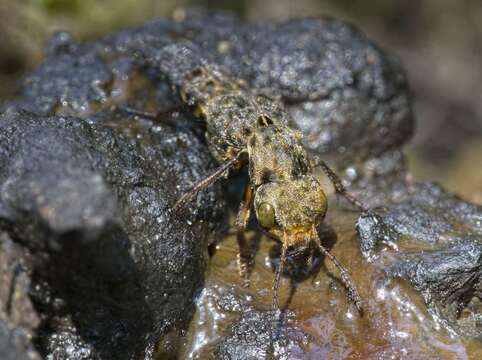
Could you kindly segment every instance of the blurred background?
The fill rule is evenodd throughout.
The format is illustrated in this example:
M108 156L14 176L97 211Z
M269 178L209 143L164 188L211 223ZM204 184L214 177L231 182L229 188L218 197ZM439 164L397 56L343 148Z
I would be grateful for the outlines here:
M244 19L254 21L281 20L294 16L313 16L325 14L352 22L384 48L396 53L401 59L408 74L414 97L418 131L406 151L410 168L416 179L437 181L468 199L482 204L482 0L420 0L416 1L396 0L235 0L227 1L195 0L0 0L0 101L14 97L18 82L26 72L31 71L42 59L44 46L49 36L57 30L69 30L77 40L94 39L110 31L141 24L149 19L171 15L180 7L235 11Z

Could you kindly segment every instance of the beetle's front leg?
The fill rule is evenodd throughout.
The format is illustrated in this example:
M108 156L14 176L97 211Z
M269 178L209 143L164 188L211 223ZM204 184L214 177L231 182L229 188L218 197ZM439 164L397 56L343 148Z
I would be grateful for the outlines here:
M195 198L200 191L202 191L210 186L215 183L218 179L222 178L224 174L236 165L241 159L245 152L241 151L236 154L229 160L216 169L213 173L201 181L196 184L176 202L173 208L174 211L178 211L185 205Z
M179 126L177 118L179 114L186 111L185 105L180 104L161 111L155 112L149 112L140 110L127 106L120 105L115 107L114 111L120 112L125 114L144 119L156 121L174 128L176 128Z
M252 188L250 184L245 187L243 199L240 205L236 220L237 236L237 240L239 248L238 257L238 264L240 276L243 278L245 287L249 287L249 280L254 264L254 257L245 235L245 230L249 220L252 201Z
M280 262L278 267L275 273L275 275L272 288L273 292L272 303L272 310L275 311L279 309L279 289L281 280L281 276L283 273L287 257L287 251L288 247L287 242L285 237L283 240L281 256L280 257ZM286 238L286 233L285 236Z

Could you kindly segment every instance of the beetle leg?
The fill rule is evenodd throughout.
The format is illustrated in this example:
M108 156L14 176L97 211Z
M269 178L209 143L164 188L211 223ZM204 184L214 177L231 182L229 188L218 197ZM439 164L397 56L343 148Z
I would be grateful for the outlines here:
M273 291L272 306L272 310L274 311L278 309L279 309L279 288L280 284L281 276L283 272L286 260L287 251L288 245L287 246L287 241L283 241L282 249L279 266L278 267L276 271L272 289Z
M6 303L6 312L9 317L11 314L13 301L14 301L16 287L17 285L18 279L22 271L24 271L22 267L20 262L17 261L14 266L12 271L12 275L10 281L7 300Z
M316 253L315 249L310 243L309 252L309 257L308 257L306 265L308 269L308 271L312 272L313 270L312 283L314 283L315 282L316 276L318 273L318 271L313 271L316 269L314 269Z
M144 111L129 107L130 106L117 106L116 109L117 110L124 112L131 115L136 116L147 119L149 119L153 120L158 118L163 112L150 112ZM167 113L171 112L168 109Z
M224 173L234 166L236 166L245 152L240 150L234 157L227 161L223 164L210 175L206 178L196 184L176 202L173 208L174 211L177 211L189 202L201 191L207 188L213 184L224 175Z
M343 184L341 180L331 168L322 160L316 157L312 165L314 167L320 167L327 176L332 183L334 187L336 192L346 198L350 202L362 211L365 212L369 209L364 205L355 197L348 192Z
M244 232L247 226L249 220L252 202L252 188L250 184L245 187L243 200L240 205L236 220L237 235L237 239L239 250L237 257L238 261L239 272L244 281L244 287L249 287L249 280L254 263L254 256L248 243Z

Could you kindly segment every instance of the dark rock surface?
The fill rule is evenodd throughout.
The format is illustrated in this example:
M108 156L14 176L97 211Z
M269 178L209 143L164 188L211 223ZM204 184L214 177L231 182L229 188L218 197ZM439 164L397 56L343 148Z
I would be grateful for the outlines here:
M206 149L190 131L174 130L168 126L148 124L134 119L118 119L117 127L90 125L81 119L57 116L45 117L11 107L0 116L0 125L2 173L1 214L3 225L15 241L36 256L26 262L32 274L30 295L41 320L37 333L36 343L41 353L60 358L88 359L93 358L129 358L151 352L160 337L170 331L182 331L186 326L194 309L192 301L194 294L201 285L206 262L208 241L220 220L217 215L223 204L215 187L202 195L183 219L169 213L174 200L194 182L206 176L212 164ZM136 126L135 137L125 130Z
M0 358L3 360L37 360L41 359L37 352L34 349L31 344L29 339L19 330L10 328L7 322L0 320Z
M301 345L310 341L302 338L308 336L301 333L297 333L297 329L290 328L286 323L280 326L280 331L276 331L273 326L273 313L256 311L252 309L246 309L238 320L231 329L231 334L225 338L215 351L215 358L220 359L247 359L266 358L273 356L278 359L295 359L297 354L301 358L304 352Z
M466 336L478 337L482 341L482 316L480 312L482 295L482 246L478 240L460 242L437 251L421 253L416 255L408 256L390 269L390 275L406 278L423 296L425 301L445 327Z
M313 337L302 329L296 322L293 314L288 311L280 317L275 312L260 308L260 303L253 301L253 295L239 293L228 285L214 281L208 281L205 289L198 300L198 306L202 308L207 307L209 311L198 313L191 326L191 332L194 337L194 342L208 341L208 345L204 348L188 348L181 358L249 359L263 359L273 357L281 359L298 359L306 355L305 346L314 342ZM224 329L229 329L226 333Z
M398 253L387 268L388 276L405 278L421 293L426 303L440 321L450 330L467 336L480 337L482 333L481 313L482 261L482 208L464 201L434 184L416 184L410 192L403 200L391 204L386 208L375 213L363 214L358 220L358 231L360 235L362 252L368 257L375 257L381 243L395 247Z
M378 241L383 240L396 242L402 238L408 238L430 248L470 239L476 240L482 236L482 211L481 207L464 201L453 194L447 192L437 185L429 183L419 183L412 186L405 197L401 197L399 201L392 203L384 209L377 210L376 214L361 215L358 225L362 247L366 250L366 256L370 251L374 250L374 246L369 244L373 240Z
M182 358L267 359L312 359L325 358L342 359L351 358L374 359L405 358L410 359L477 358L481 343L473 337L474 333L460 332L463 325L467 330L474 329L478 303L474 298L462 312L461 326L446 321L443 313L436 313L435 307L447 294L447 290L427 305L432 309L428 313L423 294L437 295L442 289L448 290L446 276L439 275L445 266L453 280L467 268L473 274L473 265L477 257L465 267L458 263L463 252L440 252L431 263L418 261L418 256L427 253L411 244L412 260L405 263L433 269L433 283L427 282L429 288L411 287L410 283L394 279L397 275L394 265L408 258L407 254L391 247L380 248L370 260L364 257L357 248L358 240L354 227L357 214L348 212L332 201L322 236L324 243L349 271L364 301L364 316L360 316L347 298L346 290L339 280L339 274L330 262L320 257L321 267L300 278L292 265L301 266L305 263L291 259L280 288L280 302L283 312L271 312L272 291L271 287L274 275L274 266L278 262L280 250L278 245L266 239L261 239L256 252L255 265L249 288L244 288L243 283L236 271L236 236L230 236L221 242L211 260L205 287L197 302L197 311L190 328L188 340ZM468 281L454 297L464 301L475 279L468 273ZM248 239L252 242L257 235L253 232ZM452 260L447 259L444 255L451 256Z
M247 24L228 14L210 14L203 16L188 13L184 21L159 20L140 28L110 35L97 43L77 44L67 35L62 33L52 40L46 62L24 82L22 93L26 102L37 110L48 112L60 108L80 114L91 113L92 103L109 104L119 96L118 84L131 68L140 69L154 79L162 75L172 79L184 69L197 66L200 57L224 67L227 71L246 80L254 86L284 99L292 111L296 125L305 133L307 148L325 154L335 154L338 161L364 160L381 155L388 150L395 150L405 143L413 131L413 119L405 75L396 59L386 54L356 29L342 22L328 18L315 18L295 19L275 24ZM166 47L178 43L196 49L197 55L180 57L164 66ZM165 90L161 97L165 103L170 99ZM160 74L159 68L169 69L167 74ZM62 76L68 68L70 77Z
M0 284L3 284L0 288L0 358L7 360L40 360L40 356L32 344L31 340L40 321L29 296L30 280L23 263L23 250L21 246L14 243L10 237L4 232L0 232Z
M114 33L97 42L77 43L63 32L53 38L49 46L45 63L26 79L21 89L23 107L47 114L52 112L83 117L92 122L98 121L101 113L118 104L155 112L179 106L178 96L169 87L188 69L196 67L203 61L220 65L228 72L245 80L268 93L283 99L293 115L294 125L303 132L305 146L314 153L323 155L340 174L357 188L370 191L360 191L371 204L380 204L387 200L376 188L395 187L394 180L399 180L398 191L404 191L405 164L399 148L407 142L413 132L414 124L407 81L397 59L381 50L356 29L342 22L328 18L295 19L275 24L246 24L230 14L218 13L202 15L187 13L183 20L162 19L136 29ZM143 97L151 100L140 101Z

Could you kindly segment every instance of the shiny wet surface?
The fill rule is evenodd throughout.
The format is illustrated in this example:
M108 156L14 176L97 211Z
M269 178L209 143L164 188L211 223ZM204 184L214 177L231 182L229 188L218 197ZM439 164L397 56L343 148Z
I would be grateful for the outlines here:
M181 358L201 359L214 358L259 358L310 359L477 359L482 357L482 350L478 340L463 340L443 329L434 317L427 310L422 298L405 281L387 278L384 268L398 256L397 247L387 245L369 261L361 255L354 226L358 213L339 209L333 198L333 205L320 233L325 245L329 246L333 242L332 252L349 271L364 302L364 313L361 317L346 296L347 292L339 280L337 270L331 263L319 257L313 261L312 268L308 270L302 255L298 255L286 268L292 272L282 277L280 292L281 315L271 312L273 267L279 260L280 246L275 242L262 236L259 242L249 289L242 286L243 282L238 274L236 258L237 248L236 237L232 234L218 244L214 255L211 259L205 286L197 301L197 310L189 331L187 344ZM245 317L246 313L265 314L257 319L271 324L257 324ZM265 339L267 327L271 344L258 344L257 337ZM253 241L260 237L254 229L246 235ZM412 242L409 250L422 250L415 248ZM295 264L302 268L295 272ZM239 336L240 327L245 335Z

